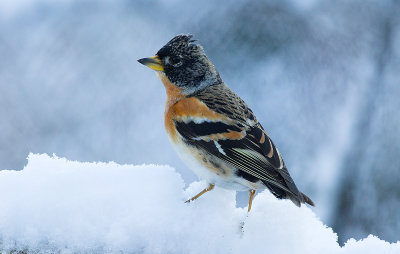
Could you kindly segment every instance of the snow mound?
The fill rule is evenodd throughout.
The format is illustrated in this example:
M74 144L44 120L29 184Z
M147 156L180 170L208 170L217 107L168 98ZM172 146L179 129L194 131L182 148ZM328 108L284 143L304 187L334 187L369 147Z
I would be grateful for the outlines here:
M85 163L72 161L54 156L29 154L27 166L21 171L0 171L0 252L8 253L21 250L38 253L241 253L249 252L264 253L376 253L381 250L385 253L400 253L400 242L391 244L372 236L360 241L350 240L341 249L337 242L337 235L320 221L308 207L297 208L289 201L278 201L266 190L255 197L251 213L247 216L247 208L236 208L235 192L217 188L189 205L183 202L204 188L206 184L202 182L192 183L185 191L182 177L170 166L144 165L136 166L111 163ZM243 232L239 227L245 221Z

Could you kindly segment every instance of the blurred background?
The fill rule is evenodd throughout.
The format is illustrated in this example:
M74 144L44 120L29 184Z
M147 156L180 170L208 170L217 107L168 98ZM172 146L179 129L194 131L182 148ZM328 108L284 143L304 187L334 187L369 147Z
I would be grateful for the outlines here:
M389 241L400 241L400 1L378 0L329 1L313 0L194 1L176 0L109 1L69 0L1 0L0 6L0 169L22 170L28 153L46 153L81 161L110 161L133 164L168 164L176 168L187 184L197 179L195 175L182 164L170 145L163 127L164 89L154 72L136 62L139 58L151 56L177 33L192 33L204 47L207 54L219 70L223 80L249 104L280 150L291 173L299 188L313 199L317 205L314 210L321 219L338 233L340 243L351 237L359 239L372 234ZM239 193L238 206L246 206L247 193Z

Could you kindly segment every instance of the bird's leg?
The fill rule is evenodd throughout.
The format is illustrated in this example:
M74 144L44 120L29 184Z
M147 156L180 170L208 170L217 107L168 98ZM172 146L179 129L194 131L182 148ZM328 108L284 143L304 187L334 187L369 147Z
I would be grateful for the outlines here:
M209 186L193 197L186 201L184 202L187 203L188 203L198 198L205 193L212 190L213 189L215 185L214 184L210 184Z
M249 192L249 197L248 212L246 216L246 220L248 216L252 206L252 201L255 194L256 190L254 190L250 189ZM243 235L244 232L244 229L245 221L244 221L240 223L240 231Z
M248 211L249 213L251 209L252 203L253 198L256 191L254 190L249 190L249 200Z

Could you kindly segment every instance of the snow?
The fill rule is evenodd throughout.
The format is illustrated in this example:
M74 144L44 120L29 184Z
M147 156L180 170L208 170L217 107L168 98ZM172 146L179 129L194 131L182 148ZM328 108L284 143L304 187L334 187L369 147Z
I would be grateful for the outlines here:
M197 193L206 186L206 182L194 182L186 188L182 176L169 166L149 165L120 165L113 162L107 163L92 163L72 161L54 156L29 154L28 163L22 171L7 170L0 172L0 251L24 250L41 253L205 253L242 253L250 251L260 253L373 253L380 251L387 253L400 253L400 242L390 244L373 236L359 241L350 240L341 248L337 242L337 235L317 218L311 209L305 206L298 208L289 201L276 200L267 190L258 194L254 200L252 210L248 215L246 208L236 207L235 191L216 188L190 204L184 204L185 200ZM243 232L239 227L244 220Z

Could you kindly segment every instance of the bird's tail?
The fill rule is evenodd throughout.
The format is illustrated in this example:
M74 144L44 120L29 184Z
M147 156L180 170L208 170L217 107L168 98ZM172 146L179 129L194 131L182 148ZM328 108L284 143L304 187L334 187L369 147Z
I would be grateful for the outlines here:
M296 206L300 207L302 203L306 203L312 206L315 206L313 201L306 195L298 190L296 186L294 185L291 187L295 190L290 192L267 182L263 182L268 188L275 197L279 199L283 199L286 198L291 200Z
M312 206L315 206L314 203L308 196L301 192L299 192L299 195L295 195L292 193L286 192L286 197L292 201L296 206L300 207L301 205L301 203L306 203Z
M312 206L315 206L314 202L306 195L304 193L300 192L301 196L302 195L304 202Z

